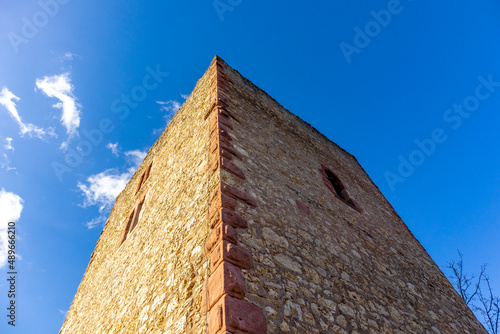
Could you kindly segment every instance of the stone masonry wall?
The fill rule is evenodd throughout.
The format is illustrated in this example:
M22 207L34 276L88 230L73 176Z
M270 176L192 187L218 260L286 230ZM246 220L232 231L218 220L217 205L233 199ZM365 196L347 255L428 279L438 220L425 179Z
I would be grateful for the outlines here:
M209 187L211 193L208 213L207 217L211 230L210 234L206 240L205 247L210 263L209 276L204 290L202 308L207 315L207 334L267 334L266 320L262 309L245 299L246 293L245 280L242 270L253 270L252 254L246 248L238 245L238 232L248 228L248 223L235 211L237 205L241 206L256 207L256 202L251 197L237 189L229 186L220 180L220 175L223 170L230 173L240 181L245 181L245 174L232 162L242 158L235 150L232 141L233 123L238 121L230 108L231 104L226 95L227 85L230 81L225 72L226 64L216 56L214 60L216 66L212 107L206 115L210 123L210 162L207 170L211 177L216 176L217 182Z
M253 255L253 270L243 270L246 283L246 301L262 308L267 320L268 333L424 333L429 334L486 333L469 308L464 304L447 279L414 237L353 156L347 153L300 119L287 111L265 93L228 66L224 65L226 80L222 94L233 117L232 146L240 158L232 160L234 166L245 176L244 180L226 169L221 169L221 181L231 187L238 189L255 200L256 206L237 205L236 211L250 226L238 233L238 243ZM343 200L326 181L325 168L336 174L347 190Z
M201 308L201 293L207 277L207 263L203 245L208 232L206 216L209 196L207 167L209 154L209 123L204 117L210 108L214 65L212 64L182 107L173 118L163 134L154 145L141 165L126 187L118 197L97 245L60 333L66 334L127 333L203 333L207 322ZM125 241L120 245L126 225L133 210L145 194L145 199L137 225L127 236ZM142 175L152 162L149 176L136 195L136 191ZM218 184L220 175L216 173L210 182Z
M289 112L216 56L209 68L118 198L102 233L60 333L137 333L202 334L327 333L344 334L377 333L474 334L486 332L457 294L451 285L354 158L304 122Z

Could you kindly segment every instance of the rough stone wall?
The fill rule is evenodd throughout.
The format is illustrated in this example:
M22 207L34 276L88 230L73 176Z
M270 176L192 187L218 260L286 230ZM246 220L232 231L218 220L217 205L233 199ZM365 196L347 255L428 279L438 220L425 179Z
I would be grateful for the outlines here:
M201 309L201 294L207 275L207 263L203 247L208 230L206 216L208 205L208 176L206 169L208 164L209 134L208 122L204 117L210 107L214 64L199 81L192 94L173 118L163 134L150 150L144 161L126 187L118 197L97 245L60 333L66 334L87 333L204 333L206 318ZM126 240L120 245L129 216L144 195L145 199L137 225L127 236ZM138 184L143 173L152 162L152 166L149 176L136 195ZM218 182L219 174L212 177L214 183Z
M243 192L222 182L220 178L221 171L227 171L241 181L245 181L245 175L232 161L242 158L235 150L232 141L233 122L239 122L234 116L229 99L226 94L227 85L230 81L225 72L227 67L221 59L216 56L215 61L214 99L212 105L206 117L210 120L210 162L207 170L211 178L215 176L217 182L209 187L211 193L209 201L208 220L211 231L206 241L205 247L210 263L209 275L203 295L203 311L207 313L207 334L267 334L266 320L262 309L251 302L245 299L246 294L245 281L242 270L252 270L253 266L252 256L248 249L238 245L238 230L247 229L249 224L236 212L236 205L253 207L257 205L256 201Z
M235 167L245 176L245 180L226 169L221 169L221 181L255 199L256 207L238 203L236 211L250 226L238 232L238 243L252 254L254 263L252 270L243 270L246 283L246 301L262 308L267 319L268 333L433 333L475 333L487 333L470 310L463 302L440 270L414 237L353 156L347 153L300 119L287 111L266 94L225 64L226 77L224 94L233 117L232 146L241 158L232 160ZM325 179L325 167L337 175L350 194L342 200Z
M354 158L311 127L287 111L271 98L216 57L184 105L178 112L116 201L60 333L198 333L221 334L302 333L426 333L486 333L438 268ZM137 225L126 236L124 232L134 221L134 211L144 199ZM335 174L346 191L338 191L329 180L327 170ZM149 176L137 192L137 188L151 164Z

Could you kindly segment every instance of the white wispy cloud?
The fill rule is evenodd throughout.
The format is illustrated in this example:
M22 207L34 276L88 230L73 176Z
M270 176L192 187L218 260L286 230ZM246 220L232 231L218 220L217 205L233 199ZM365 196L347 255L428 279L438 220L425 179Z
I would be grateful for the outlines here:
M118 143L108 143L106 146L106 148L110 149L113 155L115 155L117 158L119 155Z
M16 168L11 166L10 163L10 161L6 153L2 153L2 159L0 159L0 168L4 169L8 171L12 170L16 170ZM8 137L6 138L5 138L7 143L4 146L5 149L8 150L14 151L14 148L12 144L13 139L9 137Z
M0 270L7 263L8 251L8 234L7 234L9 222L17 222L20 218L23 207L23 201L20 196L14 193L5 191L3 188L0 191Z
M146 156L147 154L147 152L136 149L137 150L133 150L125 152L125 154L129 160L132 164L136 168L140 165Z
M56 60L62 63L71 63L73 60L78 59L80 60L84 58L83 57L77 54L68 51L62 54L58 53L54 53L56 54L55 59ZM67 68L67 67L71 68L71 65L65 67Z
M2 155L3 159L1 159L0 163L0 167L8 171L12 170L16 170L16 168L11 166L10 163L10 161L7 155L8 154L3 153Z
M182 104L178 101L174 100L170 100L166 101L156 101L156 103L160 105L160 110L165 111L171 118L176 111L177 112L180 108Z
M70 73L63 73L63 74L51 76L44 76L43 79L36 79L36 87L41 90L49 97L58 99L60 102L53 105L53 107L62 110L61 123L64 126L69 137L62 145L63 148L67 146L68 142L73 136L77 134L77 130L80 124L81 105L76 102L76 98L73 93L74 87L71 82Z
M125 172L121 173L116 168L108 169L100 173L88 177L85 183L78 182L78 187L84 197L83 207L97 206L99 211L99 216L85 224L90 229L103 224L106 220L116 198L126 185L135 172L137 168L143 160L147 153L140 150L132 150L124 153L131 165Z
M99 226L103 226L105 223L107 219L107 215L104 211L103 213L100 213L100 215L93 219L85 223L85 225L89 230L95 228ZM105 211L108 212L110 211Z
M86 184L79 182L78 187L84 196L83 207L98 206L99 212L99 216L85 224L89 229L93 228L102 223L106 220L107 213L111 210L115 199L124 188L136 169L130 168L125 172L120 174L117 169L108 169L100 173L87 177Z
M162 132L168 124L177 111L179 110L182 105L182 103L178 101L174 100L170 100L166 101L156 101L156 103L160 105L160 110L166 113L164 115L163 117L165 121L165 127L156 129L153 130L153 134L156 134ZM184 97L186 96L181 94L182 98L187 99Z
M79 57L78 55L70 52L66 52L63 57L63 59L69 60L73 60L75 57Z
M10 115L16 122L20 128L20 132L21 136L27 135L31 137L36 137L42 139L51 136L56 136L53 128L44 129L36 126L30 123L24 123L21 118L17 109L16 102L20 101L20 98L13 94L7 87L3 87L0 93L0 105L2 105L6 108Z
M4 147L5 149L14 151L14 147L12 145L13 138L8 137L6 138L7 144L4 145Z

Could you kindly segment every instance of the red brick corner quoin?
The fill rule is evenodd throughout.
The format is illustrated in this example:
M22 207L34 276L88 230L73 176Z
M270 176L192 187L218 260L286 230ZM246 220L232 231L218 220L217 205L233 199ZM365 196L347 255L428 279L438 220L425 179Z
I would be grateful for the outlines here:
M237 228L248 228L248 223L235 212L237 203L254 207L258 206L256 201L244 193L221 182L210 193L208 215L209 225L212 230L206 240L205 247L210 263L210 274L206 284L202 303L204 312L208 312L207 319L208 334L267 334L267 328L266 321L262 309L249 302L244 300L245 292L245 279L240 269L251 269L253 265L251 253L245 248L237 244ZM231 113L227 102L224 96L224 90L231 81L224 71L225 63L216 55L212 64L214 71L212 87L214 99L205 118L209 119L210 129L210 159L207 171L210 177L219 172L221 168L245 181L245 174L231 161L242 158L236 151L231 143L234 139L229 133L234 130L233 121L239 122Z

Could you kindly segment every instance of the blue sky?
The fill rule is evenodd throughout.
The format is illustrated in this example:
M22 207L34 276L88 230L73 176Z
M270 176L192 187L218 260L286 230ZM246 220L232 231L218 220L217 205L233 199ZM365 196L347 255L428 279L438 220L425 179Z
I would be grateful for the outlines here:
M476 272L486 262L496 293L500 293L499 237L500 207L500 46L500 3L490 0L475 2L404 0L378 1L362 4L346 1L281 2L234 0L177 2L153 1L4 0L0 2L0 232L5 235L8 219L17 219L18 314L16 333L57 333L76 291L111 205L142 157L159 136L169 120L216 54L285 106L355 156L441 269L462 250L468 271ZM5 237L0 237L0 309L4 311L8 304L5 259ZM1 311L0 333L11 332Z

